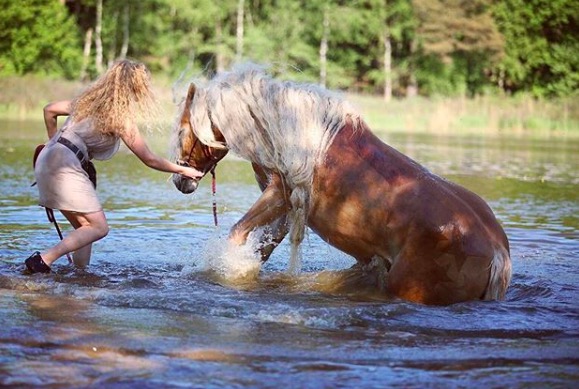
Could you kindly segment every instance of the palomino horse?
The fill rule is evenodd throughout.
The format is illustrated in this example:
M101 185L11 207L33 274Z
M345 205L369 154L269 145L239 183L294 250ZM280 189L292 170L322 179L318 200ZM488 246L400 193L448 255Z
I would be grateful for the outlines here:
M432 173L416 162L381 141L350 106L338 96L316 85L277 81L258 68L247 67L218 75L201 87L191 84L174 133L174 146L177 161L208 173L230 151L251 162L262 194L252 207L230 230L229 239L240 245L245 244L250 233L261 233L259 253L264 261L289 232L293 258L308 226L329 244L355 258L361 268L377 262L386 270L384 286L389 295L419 303L442 305L472 300L503 299L511 278L511 262L507 237L489 206L477 195ZM181 192L190 193L196 190L198 181L175 175L172 181Z

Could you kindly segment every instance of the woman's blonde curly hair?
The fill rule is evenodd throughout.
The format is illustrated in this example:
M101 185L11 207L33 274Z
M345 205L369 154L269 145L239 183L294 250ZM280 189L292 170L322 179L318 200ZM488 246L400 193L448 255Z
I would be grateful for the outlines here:
M155 111L155 101L150 84L150 73L143 63L127 60L118 60L111 67L72 102L72 117L76 122L86 119L90 119L95 130L105 134L119 136L126 131L131 129L138 119L150 118L151 113Z

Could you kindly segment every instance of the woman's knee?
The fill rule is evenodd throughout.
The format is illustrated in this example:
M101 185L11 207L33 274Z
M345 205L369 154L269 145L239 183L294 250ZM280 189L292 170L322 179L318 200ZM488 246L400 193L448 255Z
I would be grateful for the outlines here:
M105 223L100 223L94 226L96 232L98 236L98 239L101 239L107 236L110 230L108 223L104 222Z
M110 229L106 218L103 212L86 215L86 220L93 230L96 236L96 240L101 239L108 235Z

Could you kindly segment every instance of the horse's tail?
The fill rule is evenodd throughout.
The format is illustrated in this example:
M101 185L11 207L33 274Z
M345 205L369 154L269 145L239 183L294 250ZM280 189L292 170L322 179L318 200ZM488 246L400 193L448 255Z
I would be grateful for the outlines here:
M508 252L505 248L501 247L494 250L496 251L490 265L490 276L488 285L483 297L483 300L503 300L508 287L511 281L512 273L511 260Z
M301 270L301 257L299 247L304 238L308 212L309 198L309 191L301 186L297 186L292 191L290 196L291 208L289 215L290 231L289 231L291 246L291 251L289 267L289 272L296 273Z

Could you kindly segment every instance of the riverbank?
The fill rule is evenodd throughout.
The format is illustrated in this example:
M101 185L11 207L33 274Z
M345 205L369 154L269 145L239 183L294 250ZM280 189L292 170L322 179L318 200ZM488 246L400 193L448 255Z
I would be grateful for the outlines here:
M512 97L500 96L480 96L473 99L459 98L430 98L396 99L386 104L381 97L375 96L346 94L346 96L361 112L372 129L380 135L399 132L441 134L445 135L510 136L538 138L579 138L579 101L575 99L538 100L527 96ZM0 119L25 120L42 118L42 108L48 101L72 97L81 91L84 85L79 82L43 79L29 76L20 78L0 78ZM160 114L167 117L167 122L172 122L176 109L174 95L180 96L185 93L186 83L179 84L175 90L175 81L160 77L155 77L153 84L160 106Z

